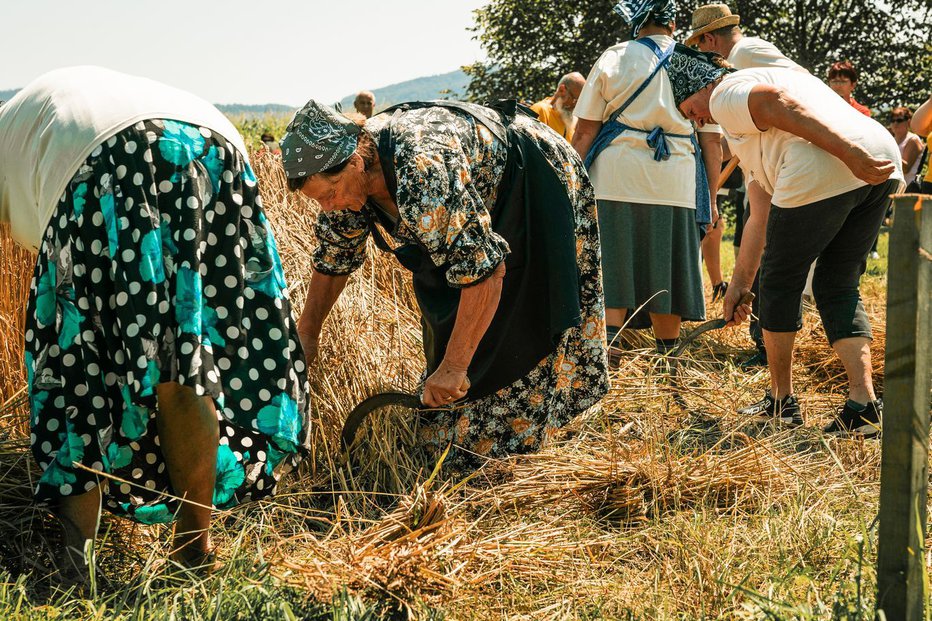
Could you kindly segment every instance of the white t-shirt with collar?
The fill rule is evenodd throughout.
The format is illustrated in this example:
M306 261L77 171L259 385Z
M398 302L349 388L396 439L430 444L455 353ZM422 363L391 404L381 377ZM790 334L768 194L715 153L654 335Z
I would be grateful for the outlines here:
M243 140L230 121L210 103L192 94L149 79L128 75L95 66L78 66L51 71L35 79L0 108L0 222L10 222L13 239L28 249L38 250L46 228L68 183L94 148L110 137L141 120L150 119L168 119L186 122L218 132L248 159Z
M596 159L589 172L598 199L645 204L653 204L695 208L696 197L694 152L690 138L667 138L671 157L664 161L654 161L654 150L647 146L645 133L625 130ZM632 95L657 65L658 59L652 50L640 43L629 41L614 46L605 51L591 70L574 111L575 117L604 123ZM671 84L665 70L661 70L644 90L617 119L623 124L649 132L659 125L665 133L688 135L694 131L691 123L676 108ZM675 43L673 38L663 35L651 35L651 39L664 51Z
M757 84L767 84L779 87L819 117L837 132L863 147L875 157L894 161L896 169L891 177L903 181L902 164L896 142L883 126L858 112L821 81L807 73L779 68L759 68L742 70L726 75L712 93L710 104L711 115L721 127L732 151L740 158L742 168L771 195L773 205L783 208L798 207L839 195L867 184L855 177L843 162L829 153L798 136L776 128L761 131L754 123L747 103L751 92Z

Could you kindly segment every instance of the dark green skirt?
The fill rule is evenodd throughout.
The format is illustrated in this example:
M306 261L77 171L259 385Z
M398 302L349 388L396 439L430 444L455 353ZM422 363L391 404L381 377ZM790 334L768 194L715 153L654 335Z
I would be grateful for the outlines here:
M628 323L629 328L650 328L649 313L678 315L685 321L700 321L705 319L705 305L702 284L699 235L693 209L661 205L637 204L606 200L598 200L598 216L601 240L604 291L606 308L625 308L631 311L645 305Z

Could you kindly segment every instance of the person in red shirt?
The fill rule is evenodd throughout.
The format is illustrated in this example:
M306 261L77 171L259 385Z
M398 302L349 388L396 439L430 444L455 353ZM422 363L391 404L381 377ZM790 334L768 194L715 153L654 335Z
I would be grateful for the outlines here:
M847 60L833 63L828 72L828 83L831 89L844 99L853 107L866 116L871 117L871 112L869 108L858 102L854 99L852 94L856 87L858 79L858 73L856 69L850 61Z

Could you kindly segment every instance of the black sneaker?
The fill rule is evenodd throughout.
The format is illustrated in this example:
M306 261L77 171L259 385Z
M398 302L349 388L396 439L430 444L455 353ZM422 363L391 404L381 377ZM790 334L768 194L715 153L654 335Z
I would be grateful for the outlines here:
M716 285L713 285L712 290L712 297L711 301L713 304L718 301L724 298L724 296L728 288L729 284L726 280Z
M833 421L823 429L824 434L837 435L857 435L870 438L880 436L883 411L883 403L879 399L867 404L866 409L859 411L851 407L847 401L844 405L840 407Z
M764 368L768 367L768 363L766 350L762 348L758 348L750 357L739 363L739 367L743 370L749 371L755 369Z
M789 425L798 426L803 424L799 404L795 395L789 395L780 400L774 399L768 390L763 399L747 407L738 410L738 414L753 420L764 422L774 421Z

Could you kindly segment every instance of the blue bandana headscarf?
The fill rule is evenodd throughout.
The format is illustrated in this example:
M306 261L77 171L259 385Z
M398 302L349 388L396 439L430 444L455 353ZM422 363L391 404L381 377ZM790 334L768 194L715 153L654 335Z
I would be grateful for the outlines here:
M675 0L622 0L612 8L619 15L631 26L631 38L637 38L639 32L651 15L658 21L664 23L674 22L676 12L676 5Z
M674 51L666 68L673 91L675 103L677 107L692 95L726 74L735 71L729 66L723 66L714 62L714 58L719 55L709 52L700 52L676 42Z
M329 107L320 104L314 100L310 100L291 120L281 141L283 167L288 179L307 177L342 163L352 156L357 146L357 139L360 129L356 123Z

